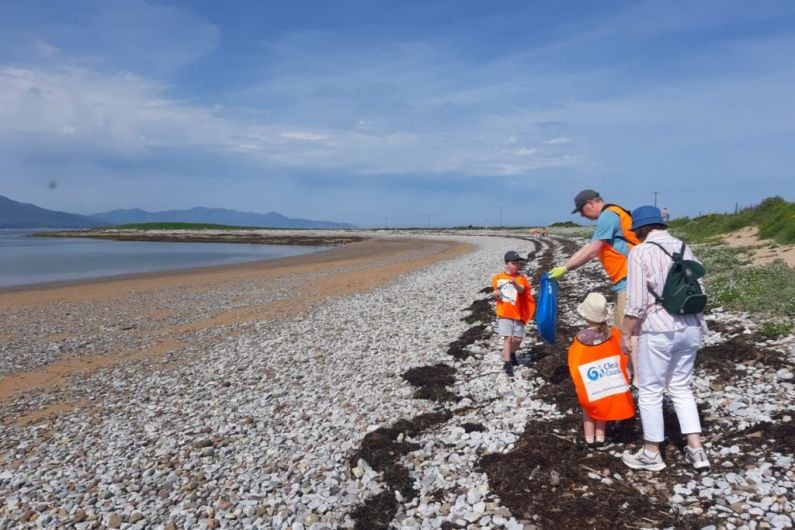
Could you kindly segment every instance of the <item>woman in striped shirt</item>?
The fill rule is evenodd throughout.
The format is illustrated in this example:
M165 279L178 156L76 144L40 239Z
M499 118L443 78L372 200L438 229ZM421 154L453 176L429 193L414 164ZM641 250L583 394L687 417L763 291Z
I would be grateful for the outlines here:
M710 463L700 441L701 425L691 385L695 358L703 337L704 325L703 314L680 315L670 313L656 302L649 289L661 293L672 261L669 255L680 251L683 242L671 236L659 210L653 206L641 206L632 212L632 229L642 243L631 250L628 258L627 301L622 327L622 349L628 354L631 350L630 339L631 335L639 335L638 370L639 382L638 403L644 435L644 446L636 453L624 452L623 460L630 468L660 471L666 466L659 452L659 444L664 440L664 430L662 406L664 392L668 393L674 406L682 433L688 439L684 453L685 459L697 469L709 468ZM692 251L686 247L684 259L694 259Z

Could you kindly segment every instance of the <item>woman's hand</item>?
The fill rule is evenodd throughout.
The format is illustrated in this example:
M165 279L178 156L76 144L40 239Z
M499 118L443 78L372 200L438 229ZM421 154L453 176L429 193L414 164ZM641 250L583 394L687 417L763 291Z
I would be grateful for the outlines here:
M625 355L630 355L632 351L631 339L631 335L622 335L620 343L621 349Z

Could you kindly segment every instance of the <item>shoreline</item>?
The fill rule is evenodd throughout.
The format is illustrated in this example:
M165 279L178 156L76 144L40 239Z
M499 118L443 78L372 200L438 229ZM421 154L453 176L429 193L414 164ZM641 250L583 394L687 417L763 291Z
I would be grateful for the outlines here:
M0 291L0 308L10 323L0 334L5 352L15 351L15 369L10 358L0 358L0 402L30 390L59 384L72 374L111 367L121 362L139 360L197 346L197 334L217 335L217 339L240 332L234 329L264 320L272 320L307 311L331 297L367 290L421 267L468 252L471 247L461 242L401 237L392 239L372 239L319 252L270 260L195 269L144 273L121 278L105 278ZM310 286L314 296L307 296Z
M94 239L110 241L164 242L179 243L218 243L324 247L306 255L328 252L340 247L374 238L373 234L350 236L337 232L323 234L306 230L304 234L297 234L295 230L284 230L277 235L273 230L258 230L256 234L244 233L249 231L187 230L159 230L155 231L127 230L107 231L112 233L103 234L87 232L79 230L66 230L57 232L35 232L27 237L48 237ZM38 290L110 281L151 277L164 274L200 272L210 270L239 267L257 263L285 260L296 256L273 258L256 258L234 263L210 265L196 265L158 270L125 273L74 279L42 281L22 284L0 285L0 294L32 290Z
M0 401L5 443L0 448L0 492L9 500L0 516L0 529L23 526L219 528L225 526L321 529L366 527L378 519L403 528L445 527L528 528L632 526L638 519L651 528L743 524L766 521L771 528L790 527L793 502L791 396L795 353L785 341L759 343L752 332L763 323L714 310L693 380L704 422L704 441L714 465L706 476L687 465L672 442L666 448L667 469L657 474L627 469L620 455L643 440L638 419L613 427L608 445L594 450L580 445L582 419L565 365L566 341L583 322L575 310L585 293L606 283L597 262L569 274L559 300L561 342L550 346L531 333L523 343L516 378L504 377L487 284L508 248L528 254L528 275L547 269L562 254L570 254L575 245L568 240L486 236L433 238L420 250L417 238L395 243L391 253L372 253L359 259L288 270L286 274L182 285L128 294L120 303L57 302L74 316L90 311L86 328L50 329L63 321L49 303L11 319L12 324L51 334L53 346L83 345L87 352L111 345L130 345L116 364L85 369L48 386ZM410 371L446 391L425 396ZM143 334L157 339L151 344L136 342ZM93 339L74 343L69 332ZM36 312L51 319L34 322ZM196 310L180 316L175 308Z
M77 279L48 281L16 285L0 286L0 295L12 293L73 287L129 280L135 280L156 279L162 276L180 276L212 272L222 272L227 270L246 269L252 266L261 266L267 263L272 263L276 266L287 266L293 263L293 260L305 262L305 258L318 254L333 252L337 247L331 247L309 253L275 258L255 259L241 262L213 265L189 266L185 267L133 273L126 273Z

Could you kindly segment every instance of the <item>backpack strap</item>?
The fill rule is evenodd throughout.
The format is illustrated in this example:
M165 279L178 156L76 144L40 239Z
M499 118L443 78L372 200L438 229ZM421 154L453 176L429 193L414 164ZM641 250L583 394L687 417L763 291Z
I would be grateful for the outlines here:
M616 207L624 211L627 215L631 216L631 212L625 208L619 205L611 203L606 203L603 207L600 213L605 211L607 209L612 206Z
M679 259L683 261L684 257L686 246L685 242L683 240L682 245L679 254Z
M674 256L665 250L665 248L661 245L655 242L650 241L646 241L646 243L653 245L659 248L660 249L667 255L672 259L674 259ZM684 250L684 242L683 244L682 253Z
M625 208L619 205L611 203L606 203L602 208L600 212L601 213L605 211L611 207L615 207L622 211L631 218L631 212ZM630 249L636 245L633 243L625 237L624 237L623 228L621 233L614 236L614 239L618 239L624 241Z
M681 249L679 253L674 253L673 255L666 251L663 246L655 242L647 241L646 243L653 245L657 247L664 253L674 261L678 255L680 260L684 256L685 244L683 241ZM658 294L647 284L647 288L649 292L654 297L657 304L662 304L663 298Z

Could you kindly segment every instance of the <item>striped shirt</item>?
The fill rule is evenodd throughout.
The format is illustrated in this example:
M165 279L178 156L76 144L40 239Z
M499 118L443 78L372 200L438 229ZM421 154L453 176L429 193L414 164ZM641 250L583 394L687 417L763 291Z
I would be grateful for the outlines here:
M647 290L650 286L656 293L661 294L672 260L659 247L648 243L653 242L659 244L670 254L681 251L682 241L671 236L667 230L652 230L647 236L644 242L634 247L630 252L628 258L627 296L625 315L638 318L642 321L641 332L670 332L684 329L689 326L704 326L703 314L685 315L672 315L660 305L656 303L654 296ZM685 247L684 259L696 260L690 248Z

